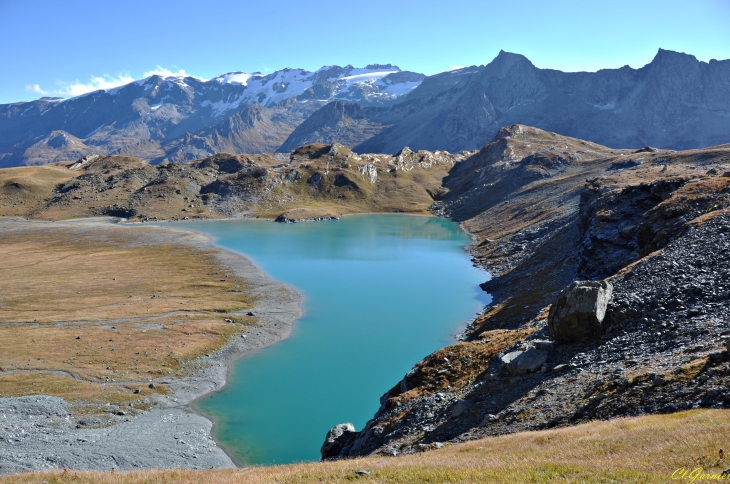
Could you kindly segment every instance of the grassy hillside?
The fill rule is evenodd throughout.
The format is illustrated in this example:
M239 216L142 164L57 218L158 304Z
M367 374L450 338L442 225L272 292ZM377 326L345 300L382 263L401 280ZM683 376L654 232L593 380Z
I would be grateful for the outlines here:
M182 470L161 470L130 472L89 472L59 471L0 477L0 484L13 484L22 482L127 484L132 483L288 483L355 482L390 483L521 483L525 482L642 483L690 482L692 476L697 476L696 482L711 482L699 478L698 474L717 476L730 465L727 460L719 457L720 448L728 448L727 436L730 432L730 410L696 410L674 414L594 422L569 428L520 433L478 440L402 457L373 457L331 462L225 470L194 471ZM370 474L358 475L356 471L365 471Z

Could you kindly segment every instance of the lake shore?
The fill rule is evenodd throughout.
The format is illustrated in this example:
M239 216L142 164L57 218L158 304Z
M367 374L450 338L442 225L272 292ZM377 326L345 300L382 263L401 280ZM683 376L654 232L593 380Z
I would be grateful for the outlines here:
M345 417L361 428L377 408L377 397L424 355L454 342L454 336L480 312L487 298L477 287L486 275L471 265L463 248L472 241L453 222L435 217L415 217L399 214L350 215L337 222L317 222L310 224L274 224L261 221L206 221L177 225L210 234L218 245L247 254L258 265L278 279L300 288L307 296L307 314L294 338L235 364L233 375L236 381L201 403L199 409L221 421L217 439L244 462L262 464L318 460L322 436ZM287 392L301 396L297 404L286 406ZM321 401L336 380L340 393ZM309 416L306 423L297 421L297 411ZM275 443L275 435L287 435L286 442ZM426 256L431 263L425 269L420 260ZM334 360L338 367L323 371ZM397 341L410 341L407 349ZM356 345L358 357L351 352ZM307 348L318 349L310 355ZM350 376L359 375L356 383Z
M0 441L0 474L56 468L90 469L95 470L153 468L189 468L234 467L233 461L212 439L213 422L195 411L194 403L201 398L220 389L226 384L232 362L259 349L284 339L290 334L293 322L302 314L300 294L288 285L272 280L243 256L217 247L205 235L175 228L146 226L156 243L173 242L216 252L220 265L246 281L246 290L255 300L253 312L258 321L244 336L233 339L219 351L197 359L195 367L201 368L182 378L164 378L171 394L156 396L154 408L126 421L104 428L77 428L69 414L66 402L57 397L40 396L0 398L0 419L3 437ZM113 219L83 219L61 222L41 222L5 218L0 223L18 226L31 224L36 227L46 224L71 230L103 230L108 227L124 225L114 223Z

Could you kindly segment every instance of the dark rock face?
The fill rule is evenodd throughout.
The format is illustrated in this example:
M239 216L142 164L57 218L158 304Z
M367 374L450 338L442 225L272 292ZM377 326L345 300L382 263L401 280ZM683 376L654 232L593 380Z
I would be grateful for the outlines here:
M701 62L691 55L660 50L651 63L641 68L604 69L594 73L571 73L537 68L523 55L501 52L489 65L442 73L428 78L403 101L374 118L391 126L353 149L359 152L393 152L406 145L416 149L470 150L482 146L503 126L520 123L614 147L637 148L649 145L662 148L685 149L728 143L730 100L725 94L730 88L730 60Z
M336 142L352 148L380 132L385 126L373 119L378 112L372 108L364 108L357 104L345 103L341 101L336 101L327 104L315 112L297 127L278 149L279 152L289 152L301 146L311 143L323 143L328 144Z
M712 180L719 172L716 168L697 173L690 170L680 174L671 174L658 170L659 178L620 186L597 179L589 180L581 194L579 220L582 242L578 252L580 262L578 272L579 278L594 279L605 278L615 273L628 264L661 248L684 233L687 221L724 206L730 189L723 184ZM698 154L699 159L715 159L724 160L726 155L719 150L710 149ZM660 155L653 163L660 166L665 155Z
M322 460L329 460L344 456L351 448L357 434L354 427L351 423L344 423L336 426L329 430L320 451Z
M317 172L316 172L310 176L307 180L306 183L312 187L318 189L323 185L324 181L324 179L321 173Z
M596 340L601 337L604 331L603 323L607 306L612 297L613 287L611 283L606 281L576 281L563 290L559 295L556 301L551 307L548 318L548 325L551 336L558 342L567 343L575 343L583 341Z

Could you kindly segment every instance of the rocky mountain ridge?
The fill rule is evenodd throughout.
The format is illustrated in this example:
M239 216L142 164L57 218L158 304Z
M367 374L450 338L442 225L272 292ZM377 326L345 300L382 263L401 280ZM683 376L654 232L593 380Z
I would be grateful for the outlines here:
M730 121L730 106L727 94L730 90L730 61L699 62L694 56L660 49L654 59L642 68L603 69L596 72L566 72L537 68L524 56L502 51L491 63L430 76L398 105L382 109L371 120L390 126L376 136L362 140L354 151L388 152L405 145L420 149L444 149L450 151L479 148L503 126L519 123L608 146L634 147L651 146L680 150L728 143L727 133Z
M242 153L288 152L306 143L342 144L358 153L395 153L407 145L416 150L455 152L480 149L505 125L522 124L605 145L638 148L645 146L684 150L730 142L730 60L699 62L694 56L660 49L652 61L642 68L603 69L596 72L564 72L536 67L524 56L502 51L490 64L459 69L430 76L404 71L392 65L371 65L364 68L329 66L312 73L299 69L286 69L267 75L234 72L206 81L190 77L152 77L107 91L99 91L63 101L49 98L0 106L0 167L73 160L88 154L135 156L152 162L189 161L223 152Z
M311 143L288 154L235 155L223 153L186 163L164 163L156 166L132 157L90 155L75 161L36 167L12 168L0 171L0 215L23 216L42 219L59 219L105 215L119 217L132 221L177 220L192 218L241 217L264 217L290 221L339 217L343 213L376 212L397 212L426 213L449 170L470 153L454 154L443 152L414 152L407 148L394 155L367 154L359 155L339 144L325 145Z

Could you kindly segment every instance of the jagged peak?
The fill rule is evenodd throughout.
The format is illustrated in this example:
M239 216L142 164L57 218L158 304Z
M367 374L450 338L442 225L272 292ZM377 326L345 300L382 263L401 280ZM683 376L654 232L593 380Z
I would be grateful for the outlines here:
M535 68L534 64L525 56L521 54L513 53L500 50L499 54L487 65L487 67L498 68L509 68L515 65L521 64Z
M675 51L659 48L658 52L653 59L650 64L655 64L669 62L688 62L699 63L698 59L693 55Z

